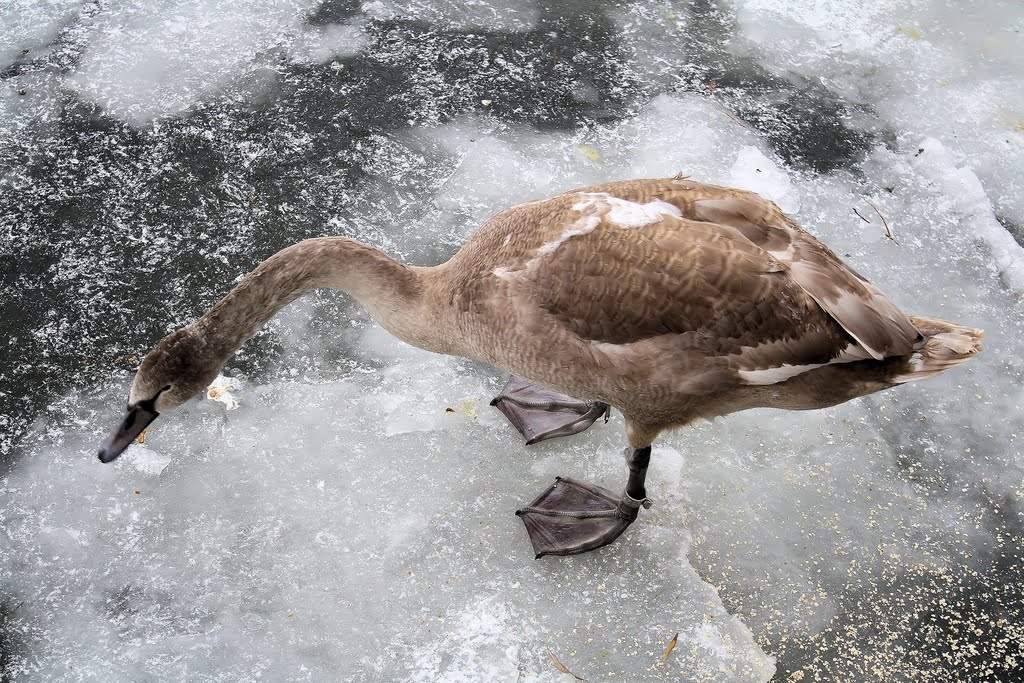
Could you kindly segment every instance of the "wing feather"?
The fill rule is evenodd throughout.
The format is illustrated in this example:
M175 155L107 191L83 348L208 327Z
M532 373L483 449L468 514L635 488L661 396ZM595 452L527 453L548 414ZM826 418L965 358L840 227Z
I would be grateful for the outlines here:
M693 202L691 214L695 219L728 225L737 229L749 240L788 265L792 278L862 346L876 359L910 354L919 338L918 332L906 315L874 285L841 260L821 242L798 226L773 204L753 194L730 191L731 196L700 199Z
M489 255L473 261L503 282L486 305L500 306L523 327L564 334L622 364L651 353L674 364L663 370L687 381L719 386L727 375L747 384L772 384L825 364L909 354L920 337L907 316L873 285L785 215L774 204L747 192L676 179L612 183L513 208L493 218L458 256ZM482 304L469 290L482 281L474 274L459 291L466 308Z

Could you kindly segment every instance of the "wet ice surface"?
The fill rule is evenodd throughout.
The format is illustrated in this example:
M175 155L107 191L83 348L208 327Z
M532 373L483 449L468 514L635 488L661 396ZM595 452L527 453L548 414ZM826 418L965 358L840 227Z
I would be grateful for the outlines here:
M3 227L3 322L10 335L0 369L3 430L0 670L16 680L322 680L561 681L547 649L587 680L665 680L661 655L678 631L668 675L689 680L1014 680L1022 660L1022 403L1024 258L1011 233L1023 224L1019 10L990 10L951 29L941 5L902 2L883 10L762 0L732 4L650 2L621 4L593 16L590 8L516 2L444 3L238 3L14 4L5 13L0 128ZM813 413L751 411L668 436L655 446L650 479L656 506L611 547L586 556L535 561L515 511L561 474L621 487L621 417L577 437L527 448L487 402L503 383L496 370L403 347L340 295L319 294L292 305L227 366L237 410L204 398L163 419L113 467L95 461L95 446L116 419L137 360L163 333L195 317L259 259L304 236L356 235L416 264L437 263L497 209L589 183L681 172L705 181L751 188L778 202L910 312L986 328L986 353L944 377ZM168 71L149 69L178 44L191 46Z
M71 444L58 457L34 459L5 493L26 506L41 493L32 482L77 480L74 492L50 491L29 524L19 516L8 521L16 544L36 549L31 563L15 562L28 641L46 634L42 677L63 673L70 662L79 676L168 677L191 670L244 671L272 680L315 678L342 672L356 680L558 680L545 647L576 668L614 678L664 675L655 666L674 632L681 632L677 663L702 679L765 680L773 668L746 628L726 612L715 592L684 559L690 537L679 523L680 454L665 448L654 478L664 504L616 552L555 562L535 562L515 511L558 473L568 470L617 486L621 443L613 428L576 443L527 454L495 413L483 409L498 383L470 375L461 363L416 354L379 372L329 384L281 381L249 391L236 421L217 406L199 404L155 432L113 469L92 466L91 443ZM169 444L177 444L171 463L160 471L151 460ZM77 567L57 583L46 567Z

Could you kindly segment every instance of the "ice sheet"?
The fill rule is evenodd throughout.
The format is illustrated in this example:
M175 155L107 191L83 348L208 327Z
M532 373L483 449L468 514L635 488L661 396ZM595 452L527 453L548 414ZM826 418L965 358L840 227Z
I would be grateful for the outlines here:
M0 671L16 680L283 680L562 681L548 651L587 680L1011 680L1021 660L1023 357L1022 251L1007 229L1020 224L1019 54L1013 47L1016 13L993 6L963 21L966 43L940 3L806 4L764 0L731 4L641 2L595 14L531 3L433 4L391 3L178 3L61 6L36 23L4 24L7 89L0 95L4 229L0 250L18 259L18 280L1 280L9 338L0 399L33 409L0 417L0 446L14 453L0 473ZM403 347L342 296L317 294L290 306L224 370L241 379L235 411L205 399L165 417L112 468L95 462L95 446L121 412L131 369L152 341L212 303L237 276L281 245L316 233L357 236L421 266L440 261L498 209L593 182L676 173L755 190L778 202L911 313L946 318L987 330L986 353L945 377L814 413L748 412L667 436L655 445L650 490L657 503L617 544L591 555L533 561L522 525L512 514L560 473L621 487L621 418L578 437L527 448L488 403L503 381L494 369ZM179 46L168 71L148 69ZM664 649L677 631L680 643L663 667ZM993 47L975 44L994 25Z
M662 680L661 655L674 633L681 632L671 668L711 680L762 681L773 669L744 625L725 611L715 591L685 561L689 535L678 523L682 456L670 448L658 449L651 481L659 490L659 507L613 553L536 563L515 511L558 473L572 470L616 487L622 468L619 430L606 428L589 439L528 453L496 412L459 410L470 401L484 407L498 382L467 371L460 361L426 356L334 384L276 383L243 395L242 407L229 413L211 402L193 404L179 417L154 428L145 447L132 446L114 468L93 466L91 434L68 436L64 448L45 447L4 483L5 530L19 552L4 570L24 600L17 613L32 655L22 665L37 677L176 678L193 671L239 671L273 680L342 676L356 680L556 680L547 647L572 668L592 677ZM417 429L395 429L394 399L423 416ZM147 466L158 452L170 461L162 470Z

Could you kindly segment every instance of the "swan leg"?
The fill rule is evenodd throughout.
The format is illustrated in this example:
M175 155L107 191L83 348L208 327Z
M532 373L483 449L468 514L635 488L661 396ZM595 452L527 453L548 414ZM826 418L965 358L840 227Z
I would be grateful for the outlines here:
M582 401L563 394L535 386L515 376L511 376L499 395L491 401L491 405L497 407L526 439L527 446L548 439L580 433L588 428L603 416L607 422L610 407L603 403Z
M638 516L640 507L649 508L652 502L647 498L644 484L652 448L648 447L626 450L626 457L629 475L625 491L620 497L605 488L565 477L557 477L555 482L528 506L516 512L526 527L537 558L547 555L571 555L583 553L608 545L618 538Z

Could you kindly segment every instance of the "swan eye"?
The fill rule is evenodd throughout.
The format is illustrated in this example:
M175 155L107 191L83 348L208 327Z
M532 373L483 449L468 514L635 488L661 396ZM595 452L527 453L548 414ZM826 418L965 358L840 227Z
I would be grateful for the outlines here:
M155 404L161 394L170 389L173 385L169 384L157 391L157 392L152 398L138 401L134 406L129 403L127 407L130 410L134 408L142 408L155 413Z
M161 394L170 389L173 385L169 384L157 391L153 397L146 402L148 403L155 403Z
M159 390L153 397L146 402L151 410L159 398L161 394L171 389L172 385L169 384Z

